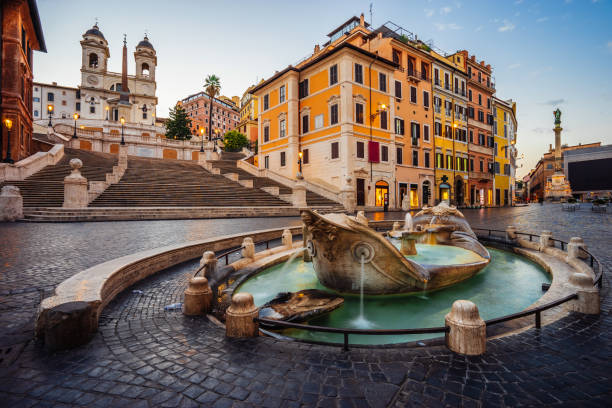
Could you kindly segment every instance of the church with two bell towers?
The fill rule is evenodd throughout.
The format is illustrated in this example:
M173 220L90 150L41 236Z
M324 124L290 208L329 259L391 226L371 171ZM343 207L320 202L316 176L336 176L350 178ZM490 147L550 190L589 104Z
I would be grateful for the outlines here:
M108 43L103 34L96 23L93 27L86 31L81 42L82 54L81 83L79 87L81 104L80 115L82 119L100 120L119 123L123 116L126 123L149 125L154 125L157 105L155 72L157 64L156 51L146 35L137 45L133 55L136 67L135 75L128 75L127 48L127 42L124 36L123 52L122 73L108 72L108 62L110 55Z

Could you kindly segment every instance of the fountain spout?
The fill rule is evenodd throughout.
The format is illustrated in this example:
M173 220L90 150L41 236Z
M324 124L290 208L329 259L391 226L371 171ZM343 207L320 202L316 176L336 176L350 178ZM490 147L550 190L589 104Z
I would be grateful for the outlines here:
M413 220L411 215L408 211L405 216L404 229L406 231L412 231L413 229Z

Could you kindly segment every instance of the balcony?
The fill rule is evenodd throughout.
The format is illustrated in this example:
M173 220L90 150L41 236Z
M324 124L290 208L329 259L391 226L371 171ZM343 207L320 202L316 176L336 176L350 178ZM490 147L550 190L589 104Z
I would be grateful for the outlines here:
M470 171L468 177L472 180L477 180L481 182L488 182L493 180L494 176L493 174L486 172L474 171Z
M462 89L457 87L454 92L456 92L454 93L461 96L464 97L466 96L466 92L465 89Z
M419 82L421 80L428 80L427 73L426 71L418 71L408 66L407 71L407 76L408 80L415 82ZM438 81L437 85L439 85L439 79Z

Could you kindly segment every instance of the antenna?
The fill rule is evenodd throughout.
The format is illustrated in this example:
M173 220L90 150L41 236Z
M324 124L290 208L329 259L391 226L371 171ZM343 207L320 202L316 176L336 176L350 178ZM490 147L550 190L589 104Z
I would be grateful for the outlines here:
M95 17L95 24L97 27L99 20L99 18L97 17Z
M373 3L370 3L369 7L370 17L370 23L371 27L374 27L373 22L373 16L372 18L373 10Z
M145 28L144 34L146 39L147 37L148 39L148 29Z

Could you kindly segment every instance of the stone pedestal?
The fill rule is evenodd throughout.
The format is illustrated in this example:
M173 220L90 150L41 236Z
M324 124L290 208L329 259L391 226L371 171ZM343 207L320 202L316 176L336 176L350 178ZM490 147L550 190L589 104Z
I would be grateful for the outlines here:
M544 249L552 246L553 242L552 240L551 242L552 236L552 232L547 230L543 230L541 233L540 238L540 246L539 250L544 252Z
M202 315L209 312L212 298L212 292L208 284L208 280L204 277L195 277L190 279L188 287L184 293L183 313L186 315Z
M7 185L2 188L0 195L0 221L13 221L23 218L23 200L18 187L11 185Z
M226 336L234 338L253 337L258 336L259 326L257 322L252 320L258 316L258 308L254 306L254 301L252 295L248 293L238 293L232 297L232 302L226 312Z
M48 351L55 351L73 348L87 343L97 329L97 317L92 316L92 312L90 304L86 302L76 301L62 304L55 307L47 312L43 324L38 328L39 334L44 339L45 347Z
M297 182L295 186L292 191L292 203L294 207L305 208L308 206L306 199L306 188L303 183Z
M291 248L293 244L292 239L292 234L290 230L289 229L285 229L282 234L282 244L285 248L289 249Z
M486 326L484 321L480 318L477 306L473 302L465 300L458 300L453 303L451 310L445 317L445 323L451 330L445 334L446 345L452 351L460 354L473 355L480 355L485 353L486 349Z
M255 256L255 248L254 243L252 238L248 237L245 237L242 243L242 249L241 253L244 258L249 258L253 259Z
M572 237L567 245L568 259L587 259L588 257L585 251L586 247L582 238L578 237Z
M507 226L506 231L506 236L508 240L512 241L516 240L517 237L516 232L516 227L514 226Z
M74 159L70 160L70 165L73 169L71 174L64 178L64 197L63 208L83 208L87 207L88 201L88 186L87 179L82 176L79 169L83 166L81 159Z
M206 160L206 149L204 152L198 151L198 164L202 166L205 166L207 161Z
M416 245L415 247L416 242L416 238L412 237L402 237L401 242L401 247L400 252L404 255L415 255L417 254Z
M345 177L345 182L341 189L340 194L343 206L348 213L354 213L356 206L356 192L352 184L352 179L349 177Z
M127 169L128 161L128 146L126 145L119 145L119 150L118 165L121 170L123 170Z
M577 299L564 303L566 310L587 314L600 314L600 298L599 289L593 283L592 279L587 274L576 272L570 276L569 281L564 285L572 291L575 291L578 295L578 299Z

